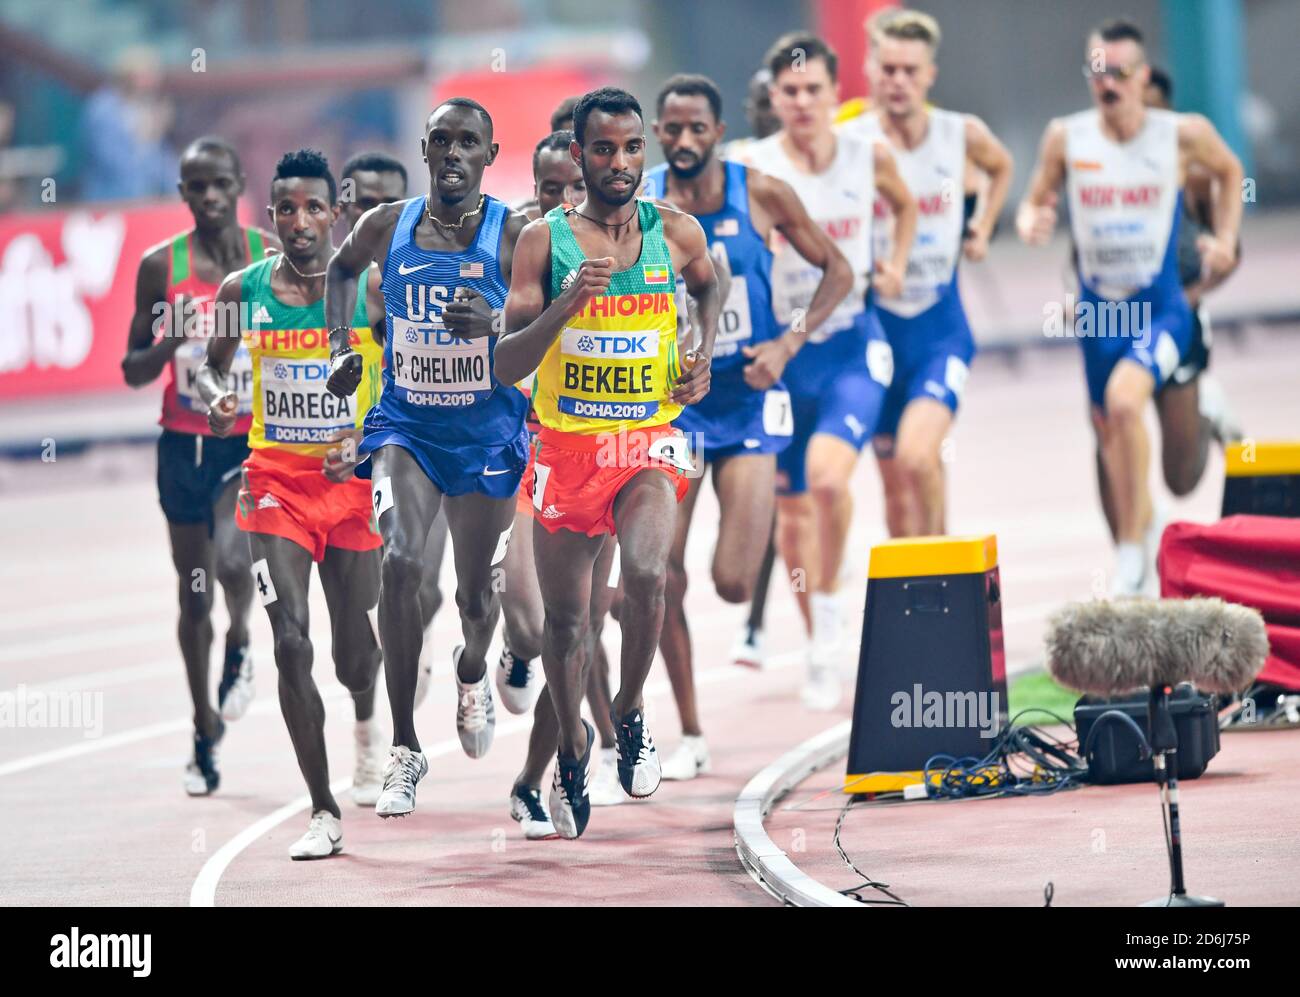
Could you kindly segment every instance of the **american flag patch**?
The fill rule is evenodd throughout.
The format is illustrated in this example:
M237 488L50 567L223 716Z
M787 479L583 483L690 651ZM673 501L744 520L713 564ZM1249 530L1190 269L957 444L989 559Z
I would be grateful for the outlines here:
M739 232L738 218L728 218L717 221L714 225L714 235L718 237L738 236Z
M463 278L482 278L484 275L484 267L482 262L464 262L460 264L459 272L459 276Z

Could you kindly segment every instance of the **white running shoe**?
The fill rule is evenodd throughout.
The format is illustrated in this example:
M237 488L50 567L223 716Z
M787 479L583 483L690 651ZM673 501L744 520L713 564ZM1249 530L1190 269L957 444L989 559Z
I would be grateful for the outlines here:
M806 678L801 694L803 705L808 709L816 711L830 711L839 705L842 697L842 684L838 668L813 649L809 649Z
M388 761L384 771L383 789L375 806L376 814L383 818L403 816L415 810L416 783L427 774L428 766L425 756L404 746L392 746L390 750Z
M1199 413L1210 422L1212 436L1222 445L1241 440L1245 434L1231 410L1221 383L1207 371L1198 376L1198 405Z
M761 671L765 665L765 652L763 636L763 630L745 625L737 636L736 640L731 649L731 661L734 665L753 668Z
M218 706L222 718L227 721L235 721L243 717L255 697L256 691L254 682L252 657L246 645L227 655L218 689Z
M594 728L584 720L583 724L587 739L585 752L580 758L567 762L561 754L557 754L549 800L549 807L555 829L560 837L567 839L575 839L581 836L589 820L591 806L589 794L591 757L596 738Z
M372 718L368 721L357 721L354 734L356 756L351 797L354 804L363 807L374 807L383 790L386 755L385 739L378 721Z
M517 784L511 791L510 802L510 817L519 823L527 840L547 840L560 837L542 800L540 790Z
M313 813L306 833L289 847L289 856L295 860L308 860L326 858L341 851L343 846L341 821L326 810L318 810Z
M1115 573L1111 583L1111 598L1120 598L1141 595L1145 586L1147 567L1145 545L1138 542L1122 542L1116 545L1116 562Z
M711 761L707 744L703 736L692 736L684 735L676 749L662 761L662 778L671 781L684 781L694 779L698 775L708 773L711 769Z
M662 778L661 763L642 709L637 708L622 716L617 716L611 703L610 718L615 730L617 754L617 771L620 784L627 795L639 799L650 796L657 790Z
M599 766L592 779L589 791L590 806L611 806L621 804L628 798L619 781L617 769L617 748L602 748L599 752Z
M518 715L526 713L533 708L543 685L537 660L517 658L508 648L503 648L496 672L496 687L504 706L510 713Z
M427 696L431 683L435 645L432 639L432 623L424 633L423 641L418 661L417 680L413 703L413 709L418 709Z
M464 650L464 645L458 645L453 652L452 667L458 692L456 716L456 725L462 748L469 757L475 759L483 757L492 745L495 727L495 711L491 689L486 670L479 680L467 683L461 681L457 670L459 661Z

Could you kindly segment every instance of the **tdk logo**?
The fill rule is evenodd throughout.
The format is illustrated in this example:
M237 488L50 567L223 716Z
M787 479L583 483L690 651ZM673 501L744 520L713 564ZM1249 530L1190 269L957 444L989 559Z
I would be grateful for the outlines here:
M421 344L426 347L447 347L473 345L473 341L460 338L440 327L429 327L425 328L412 328L407 331L405 337L410 344Z
M298 382L327 380L329 375L329 364L324 362L298 362L290 364L279 362L274 365L272 373L275 379L282 382L287 381Z
M637 333L625 334L595 333L582 330L566 329L562 338L562 352L567 354L611 358L642 358L658 356L659 351L659 333Z

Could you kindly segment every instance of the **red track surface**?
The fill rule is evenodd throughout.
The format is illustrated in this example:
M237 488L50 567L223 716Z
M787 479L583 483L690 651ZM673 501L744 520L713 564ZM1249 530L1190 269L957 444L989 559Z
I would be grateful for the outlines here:
M253 638L260 693L250 715L231 728L223 752L223 788L210 799L190 800L181 791L180 774L188 752L188 702L174 639L174 584L148 449L116 448L48 463L0 464L0 512L8 525L0 618L0 689L51 687L102 694L102 735L61 728L0 729L0 901L10 904L180 904L214 898L218 904L529 903L771 903L740 869L732 847L731 812L736 793L761 766L848 713L810 715L797 704L798 667L752 675L724 663L742 609L721 604L705 579L716 506L707 494L697 512L689 564L697 573L689 598L715 773L692 784L665 784L650 801L597 811L581 841L525 843L506 814L505 797L524 750L526 723L500 712L496 746L482 762L465 759L455 739L447 660L459 629L447 609L437 618L435 638L446 651L419 721L431 763L415 817L387 823L354 808L343 795L345 852L329 862L291 863L285 849L305 826L306 812L290 807L304 792L276 701L268 625L255 606ZM1014 370L994 357L977 364L950 454L951 529L997 532L1004 583L1009 663L1014 671L1039 662L1042 620L1060 601L1090 596L1110 567L1109 547L1096 505L1079 358L1067 349L1029 353ZM1244 343L1216 342L1215 367L1249 432L1261 438L1293 435L1300 422L1295 335L1255 332ZM323 599L313 589L318 681L327 692L329 751L336 780L351 776L351 707L330 674ZM883 536L876 470L864 460L844 593L845 607L860 614L868 546ZM797 667L799 629L791 597L778 590L770 603L771 652ZM1177 515L1208 521L1217 515L1222 463L1215 457L1200 489L1185 503L1166 502ZM968 902L1035 903L1024 892L980 892L993 873L976 847L958 874L972 884ZM649 718L661 750L674 744L678 730L662 670L655 668ZM992 848L1015 849L1030 836L999 820L971 832ZM1157 843L1141 861L1160 868L1154 794L1139 803L1141 833ZM1244 809L1266 787L1247 772L1265 761L1248 760L1233 805ZM1211 835L1204 809L1188 804L1189 840L1195 850Z

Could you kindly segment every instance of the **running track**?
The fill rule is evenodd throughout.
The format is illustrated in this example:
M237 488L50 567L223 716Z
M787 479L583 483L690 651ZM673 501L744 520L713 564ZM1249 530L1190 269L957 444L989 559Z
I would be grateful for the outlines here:
M486 760L465 759L455 739L448 659L458 631L450 611L440 612L434 638L444 650L419 722L431 768L411 819L384 822L352 806L343 793L345 853L325 863L292 863L284 851L306 825L305 797L276 700L268 625L255 605L253 636L260 696L248 716L231 727L223 751L223 787L215 797L191 801L179 787L189 743L187 699L174 639L173 577L153 482L153 453L147 448L118 446L54 462L0 463L0 513L8 528L0 576L0 689L74 690L102 695L102 733L94 738L74 729L0 729L0 836L7 856L0 868L0 902L12 904L164 905L526 903L771 904L740 868L732 848L731 809L737 792L763 764L849 714L811 715L798 706L798 625L791 597L773 592L769 630L776 667L758 675L726 665L726 651L744 611L720 603L700 573L690 594L703 712L714 753L714 774L690 784L666 783L650 801L597 810L580 842L524 842L508 816L504 800L524 750L527 720L498 711L497 741ZM1043 619L1062 600L1088 597L1110 567L1107 539L1095 499L1079 357L1070 348L978 360L949 454L953 532L997 532L1005 591L1008 659L1013 672L1038 665ZM1250 435L1282 438L1300 426L1295 330L1255 330L1216 343L1214 366ZM352 766L350 705L329 668L323 599L313 587L313 622L334 778L345 784ZM868 548L883 535L875 462L866 460L858 471L859 497L843 593L846 609L860 618ZM1186 501L1163 500L1176 517L1212 520L1220 496L1221 462L1216 456L1201 487ZM647 710L661 750L673 747L678 731L662 668L656 666ZM698 510L688 563L698 572L706 571L716 507L707 490ZM616 659L617 626L605 638Z

